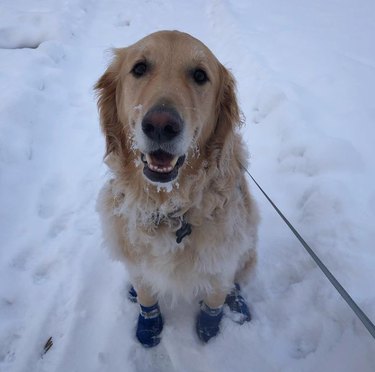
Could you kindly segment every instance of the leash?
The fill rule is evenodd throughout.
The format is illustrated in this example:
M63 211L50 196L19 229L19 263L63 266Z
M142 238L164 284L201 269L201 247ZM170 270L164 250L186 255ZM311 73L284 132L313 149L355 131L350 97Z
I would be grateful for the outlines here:
M375 327L371 320L367 316L357 304L329 270L323 263L294 227L279 209L262 188L257 182L247 169L240 163L241 166L244 170L250 177L269 202L296 237L318 266L331 283L350 307L366 328L375 340Z

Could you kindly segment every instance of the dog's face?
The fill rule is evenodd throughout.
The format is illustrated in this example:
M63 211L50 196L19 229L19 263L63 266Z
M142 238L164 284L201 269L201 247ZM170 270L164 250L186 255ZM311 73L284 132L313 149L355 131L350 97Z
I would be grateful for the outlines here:
M234 101L233 80L230 75L205 45L190 35L173 31L164 31L149 35L130 47L115 50L116 58L96 86L100 93L99 103L102 125L107 138L107 152L119 151L121 147L130 146L143 165L143 174L150 182L165 183L175 180L187 157L192 155L196 149L205 146L217 128L222 109L227 104L223 100ZM115 106L111 113L106 112L110 103ZM235 102L234 114L238 116L238 108ZM131 143L119 137L124 135Z

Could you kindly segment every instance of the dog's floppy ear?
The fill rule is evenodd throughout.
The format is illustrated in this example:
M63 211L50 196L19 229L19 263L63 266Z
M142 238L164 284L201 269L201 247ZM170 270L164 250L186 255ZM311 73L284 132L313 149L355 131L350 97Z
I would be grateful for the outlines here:
M218 93L217 119L215 128L211 140L211 151L217 152L216 158L217 158L219 170L224 171L228 164L235 154L234 143L234 132L241 124L241 115L236 94L236 84L233 76L224 66L220 65L220 87Z
M219 103L216 130L216 136L222 137L224 139L229 132L233 131L236 127L240 125L241 121L240 116L240 110L237 102L236 91L236 84L233 75L225 67L221 65L220 67L221 81L221 85L219 95Z
M118 115L116 100L116 94L120 81L119 77L121 66L124 56L124 49L114 49L114 59L105 72L94 86L94 88L98 96L98 105L101 125L106 141L106 156L112 153L119 154L124 148L124 136L121 135L123 129L120 121Z

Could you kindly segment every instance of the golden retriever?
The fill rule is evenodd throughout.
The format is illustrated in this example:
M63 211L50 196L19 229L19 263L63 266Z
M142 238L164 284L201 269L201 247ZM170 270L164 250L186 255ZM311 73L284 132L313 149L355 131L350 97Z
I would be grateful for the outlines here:
M185 33L174 31L162 31L151 34L129 47L115 49L113 61L95 86L97 92L101 126L106 140L105 160L114 177L103 187L98 200L98 209L101 216L105 240L117 257L125 263L134 287L131 291L141 305L137 328L137 337L144 346L154 346L159 342L163 321L157 299L166 294L202 300L196 325L199 338L205 342L218 333L223 304L227 303L232 311L242 313L246 319L250 320L246 303L240 292L239 283L244 283L255 265L258 217L257 208L249 193L242 166L246 164L246 152L238 129L241 123L240 112L236 98L234 77L202 42Z

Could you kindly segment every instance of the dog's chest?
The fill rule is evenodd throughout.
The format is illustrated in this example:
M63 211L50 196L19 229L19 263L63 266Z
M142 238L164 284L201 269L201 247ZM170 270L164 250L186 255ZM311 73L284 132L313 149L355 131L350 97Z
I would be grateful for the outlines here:
M125 202L121 209L127 213L122 215L125 217L127 234L132 245L137 246L147 245L154 247L163 246L169 250L174 250L178 248L177 239L180 243L189 233L190 224L186 220L186 213L183 206L175 200L171 200L156 207L150 203L146 208L141 208L139 204L129 204Z

